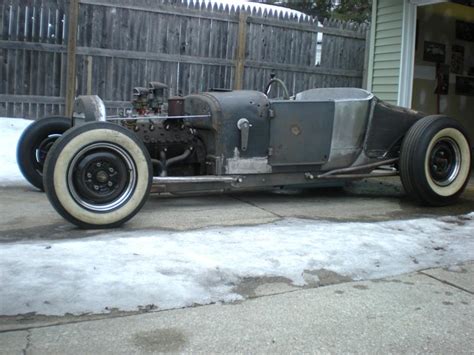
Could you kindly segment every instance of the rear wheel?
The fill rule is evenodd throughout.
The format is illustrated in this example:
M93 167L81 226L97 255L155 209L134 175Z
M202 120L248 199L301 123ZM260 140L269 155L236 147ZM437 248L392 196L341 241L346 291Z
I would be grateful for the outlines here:
M424 204L436 206L441 206L453 203L463 191L469 179L471 159L470 145L465 130L457 121L445 116L428 116L416 122L407 133L402 144L400 159L400 175L404 188L408 194Z
M131 132L117 125L103 122L93 122L73 129L66 133L53 148L48 156L45 167L44 183L47 196L54 207L64 218L82 228L103 228L119 226L134 216L144 204L149 194L152 181L152 167L149 155L142 142Z
M22 174L28 182L39 189L43 190L43 171L44 165L48 152L59 137L71 127L71 119L64 117L47 117L34 122L28 126L20 137L17 148L17 159L18 165Z

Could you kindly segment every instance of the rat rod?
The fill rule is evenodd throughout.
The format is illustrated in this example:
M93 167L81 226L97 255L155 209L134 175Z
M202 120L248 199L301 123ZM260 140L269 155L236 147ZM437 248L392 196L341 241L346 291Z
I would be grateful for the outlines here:
M218 90L181 97L168 97L166 84L153 82L146 88L134 88L133 109L118 116L106 116L104 103L98 96L81 96L76 99L73 118L51 117L36 121L27 128L20 139L17 151L19 166L26 179L35 186L45 190L52 205L64 218L82 228L99 228L119 226L135 215L143 205L151 192L229 191L283 187L293 185L312 186L369 177L400 176L406 192L421 203L436 206L453 203L464 190L470 176L471 150L465 129L454 119L439 115L431 116L385 103L367 91L355 88L324 88L307 90L290 97L284 83L273 76L263 92ZM274 84L284 93L282 99L269 99L268 95Z

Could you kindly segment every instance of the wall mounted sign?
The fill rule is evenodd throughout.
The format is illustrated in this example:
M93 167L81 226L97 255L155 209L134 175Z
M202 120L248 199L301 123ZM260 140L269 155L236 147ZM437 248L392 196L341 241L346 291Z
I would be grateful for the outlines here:
M456 90L455 88L456 95L474 96L474 77L470 77L458 76L456 78Z
M463 74L464 64L464 47L459 45L453 45L452 47L451 62L451 72L457 74Z
M453 45L452 47L451 62L451 72L457 74L463 74L464 64L464 47L459 45Z
M444 44L433 42L425 41L424 44L424 49L423 60L426 61L439 63L443 63L445 62L446 52L446 47Z

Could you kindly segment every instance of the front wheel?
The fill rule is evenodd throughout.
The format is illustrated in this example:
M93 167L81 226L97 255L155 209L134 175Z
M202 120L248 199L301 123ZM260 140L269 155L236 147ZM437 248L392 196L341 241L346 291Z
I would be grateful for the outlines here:
M71 128L71 118L56 116L58 117L46 117L34 122L27 127L19 139L17 147L17 163L22 174L29 183L41 190L44 190L43 183L43 170L45 161L49 151L57 139L65 132Z
M150 192L152 180L152 165L148 152L141 141L131 132L120 126L104 122L94 122L80 126L69 131L57 142L50 152L46 161L44 179L45 190L49 199L53 206L64 218L82 228L109 228L119 226L134 216L144 204Z
M400 158L400 176L404 187L407 193L425 205L442 206L453 203L465 189L470 176L471 154L470 144L465 130L457 121L445 116L427 116L414 124L409 130L402 143Z

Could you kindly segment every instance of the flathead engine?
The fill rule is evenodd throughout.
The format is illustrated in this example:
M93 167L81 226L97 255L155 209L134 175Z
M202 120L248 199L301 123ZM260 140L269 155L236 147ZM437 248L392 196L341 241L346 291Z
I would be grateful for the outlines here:
M167 85L153 81L148 88L134 88L132 103L136 116L124 117L120 124L134 132L147 148L153 163L155 176L188 176L205 174L206 148L197 130L186 125L184 121L184 100L180 97L167 98Z

